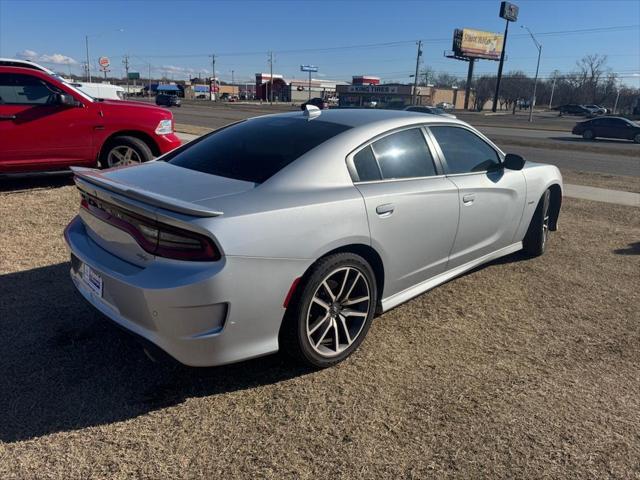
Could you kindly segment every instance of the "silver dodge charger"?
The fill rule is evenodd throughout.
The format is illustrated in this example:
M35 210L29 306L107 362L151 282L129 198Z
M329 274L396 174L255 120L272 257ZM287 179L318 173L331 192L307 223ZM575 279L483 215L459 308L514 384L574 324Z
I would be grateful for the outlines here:
M549 233L557 228L562 195L562 179L557 167L526 161L517 155L506 154L475 129L460 120L403 111L363 110L320 110L310 105L305 111L252 118L215 131L148 163L103 171L75 168L75 181L81 196L80 211L64 231L71 254L71 276L79 292L105 316L185 364L193 366L222 365L283 350L314 367L330 367L352 354L364 340L373 317L486 262L522 249L530 257L544 253Z

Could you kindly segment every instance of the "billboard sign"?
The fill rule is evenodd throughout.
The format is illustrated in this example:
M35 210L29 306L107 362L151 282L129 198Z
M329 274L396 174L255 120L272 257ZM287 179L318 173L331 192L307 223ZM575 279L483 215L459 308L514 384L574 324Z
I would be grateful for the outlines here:
M459 57L499 60L502 51L504 36L501 34L471 29L457 29L454 31L453 50L455 55Z
M140 73L138 72L129 72L128 75L128 79L131 80L135 80L140 79Z
M318 68L317 66L309 65L301 65L300 67L300 71L305 72L318 72Z
M502 1L501 3L499 17L508 20L506 21L511 21L515 22L517 19L519 11L519 7L516 5L506 1Z
M110 65L110 61L108 57L102 56L103 57L99 57L98 63L102 69L107 69Z

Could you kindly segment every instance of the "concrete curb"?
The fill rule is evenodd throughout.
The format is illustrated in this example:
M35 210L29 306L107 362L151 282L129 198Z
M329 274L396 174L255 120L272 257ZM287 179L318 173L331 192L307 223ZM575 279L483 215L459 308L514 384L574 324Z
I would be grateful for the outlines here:
M565 184L563 194L566 197L602 202L635 207L640 207L640 194L636 193L579 185Z

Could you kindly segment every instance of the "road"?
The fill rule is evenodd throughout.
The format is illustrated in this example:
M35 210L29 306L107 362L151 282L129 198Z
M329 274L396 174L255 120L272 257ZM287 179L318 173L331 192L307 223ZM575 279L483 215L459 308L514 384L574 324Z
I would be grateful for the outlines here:
M554 164L561 168L583 171L640 177L640 146L629 142L612 140L585 141L565 131L537 130L524 125L520 128L513 128L506 126L480 125L477 128L493 140L506 152L519 154L532 161ZM214 129L253 116L298 110L290 105L246 104L194 104L186 103L182 107L171 109L178 124L199 126ZM466 115L465 119L473 124L485 122L486 118L476 115ZM503 122L507 126L511 121L511 116L491 117L492 122ZM560 126L566 127L566 119L562 118Z

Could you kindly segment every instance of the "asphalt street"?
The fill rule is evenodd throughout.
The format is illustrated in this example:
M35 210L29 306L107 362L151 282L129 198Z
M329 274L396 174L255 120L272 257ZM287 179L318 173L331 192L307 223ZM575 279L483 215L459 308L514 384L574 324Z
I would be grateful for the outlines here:
M574 170L640 177L640 146L627 141L608 140L586 141L565 131L541 130L529 128L513 128L506 126L480 126L476 127L490 138L506 152L519 154L532 161L554 164L560 168L566 168ZM252 116L296 110L298 109L289 105L247 104L186 104L181 107L172 109L176 123L183 125L190 125L215 129ZM464 119L472 123L483 123L486 117L470 115ZM507 126L511 120L507 117L491 118L492 122L504 121ZM561 119L561 128L566 128L566 119Z

